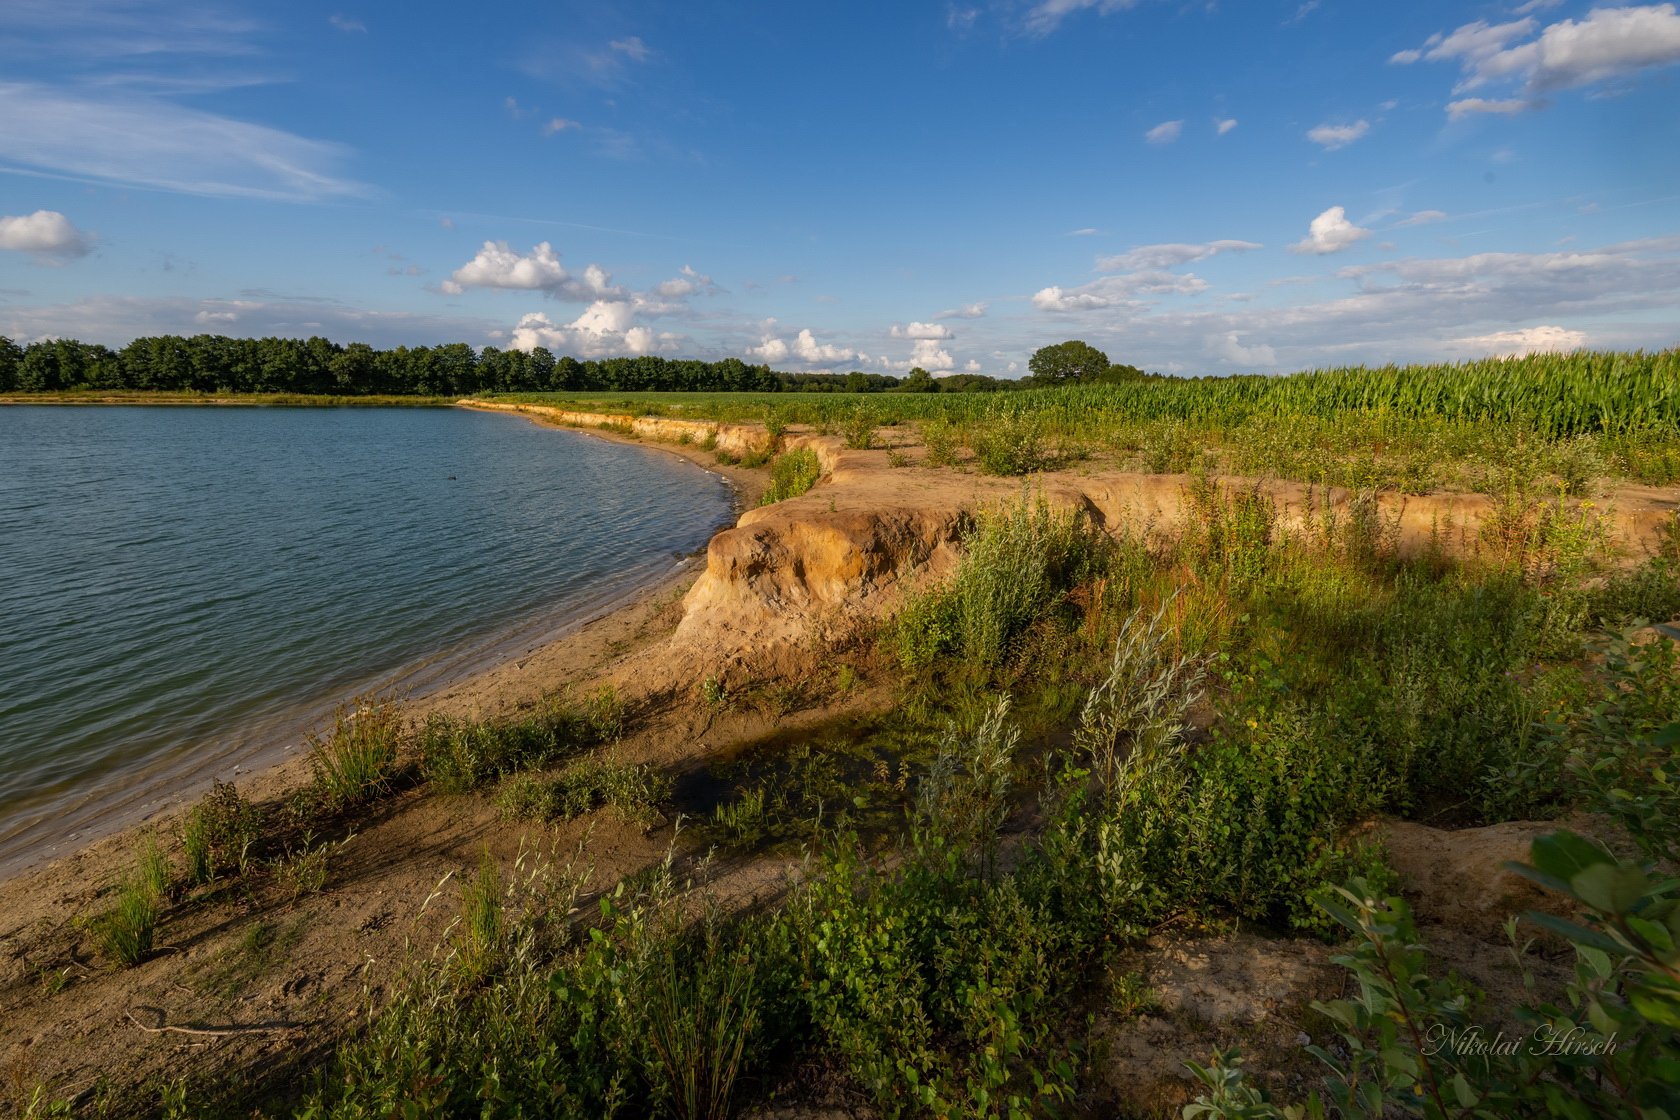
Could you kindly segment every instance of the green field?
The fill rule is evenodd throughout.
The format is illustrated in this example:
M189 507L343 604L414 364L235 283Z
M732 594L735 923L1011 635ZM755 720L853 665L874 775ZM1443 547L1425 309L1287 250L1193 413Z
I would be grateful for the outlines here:
M1098 457L1132 469L1165 472L1213 471L1294 478L1343 486L1420 492L1440 488L1492 491L1533 486L1586 494L1602 478L1622 478L1659 486L1680 481L1680 349L1652 353L1579 353L1442 365L1315 371L1277 378L1157 379L1114 385L1084 385L994 393L568 393L506 394L494 399L644 416L800 425L835 434L863 425L905 426L973 452L984 470L986 444L1024 444L1021 461L1042 466Z

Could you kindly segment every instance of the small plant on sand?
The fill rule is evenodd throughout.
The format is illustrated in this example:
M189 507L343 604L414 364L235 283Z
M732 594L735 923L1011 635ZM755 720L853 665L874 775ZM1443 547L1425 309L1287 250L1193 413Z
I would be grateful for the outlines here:
M821 464L816 452L808 447L801 447L777 457L771 464L771 484L761 499L760 504L767 505L803 494L811 489L821 477Z
M328 879L331 844L312 845L312 836L306 833L302 839L300 848L294 852L289 851L274 863L275 882L294 899L307 894L317 894L324 890Z
M841 434L847 449L866 450L875 447L875 430L881 419L872 407L859 405L841 419Z
M482 853L477 874L464 888L460 922L461 940L457 959L470 982L484 980L497 966L502 959L504 947L504 919L501 877L494 861L487 850Z
M1006 476L1019 476L1050 469L1055 465L1055 457L1051 452L1043 434L1043 424L1035 417L1009 415L981 429L974 441L974 449L982 471L987 474Z
M925 462L927 466L942 467L953 467L959 464L960 434L955 425L943 420L933 420L922 423L920 433L925 450Z
M400 704L392 698L369 697L357 699L353 711L341 705L336 713L334 727L325 740L311 734L309 741L316 788L329 808L338 809L364 802L385 793L397 768L399 752L407 731Z
M194 886L206 884L223 872L233 870L243 873L262 834L262 813L255 805L243 798L233 784L215 781L211 790L187 815L182 826L182 838L189 882Z
M702 680L699 686L699 692L702 702L710 709L716 711L724 707L728 700L728 691L722 680L714 675L709 675Z
M169 890L169 872L167 863L155 840L148 838L141 851L136 869L119 887L116 902L94 922L94 930L106 955L122 966L132 967L142 962L152 951L156 929Z
M673 788L671 778L653 766L592 759L575 762L551 777L518 774L505 782L496 799L504 817L547 820L572 820L605 805L611 807L625 821L650 828L664 820L658 806L669 799Z

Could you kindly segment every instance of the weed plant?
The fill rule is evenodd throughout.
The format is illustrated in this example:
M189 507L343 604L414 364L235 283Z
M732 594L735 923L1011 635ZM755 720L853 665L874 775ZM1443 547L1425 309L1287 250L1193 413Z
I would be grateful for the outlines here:
M153 950L156 930L168 897L170 882L168 863L154 838L148 837L142 844L135 871L118 886L115 903L94 921L93 928L106 957L123 967L133 967L145 960Z
M815 451L808 447L800 447L776 457L771 463L771 482L760 501L760 505L767 505L803 494L815 486L821 476L821 464Z
M605 688L578 701L564 695L550 696L521 717L497 721L462 721L434 715L422 725L418 737L421 775L445 792L467 792L520 770L544 767L620 736L624 714L615 693Z
M315 787L324 806L336 811L368 801L387 792L409 733L398 701L387 697L359 697L352 706L340 706L335 714L334 726L325 739L312 735L308 740Z

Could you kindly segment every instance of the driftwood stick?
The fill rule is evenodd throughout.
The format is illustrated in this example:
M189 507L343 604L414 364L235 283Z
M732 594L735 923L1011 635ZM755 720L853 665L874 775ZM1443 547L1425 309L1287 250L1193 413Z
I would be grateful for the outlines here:
M171 1025L165 1023L156 1027L146 1025L130 1010L125 1012L128 1018L138 1029L151 1034L173 1033L201 1037L225 1037L242 1035L279 1033L299 1029L298 1024L254 1025L238 1025L221 1028L200 1028Z

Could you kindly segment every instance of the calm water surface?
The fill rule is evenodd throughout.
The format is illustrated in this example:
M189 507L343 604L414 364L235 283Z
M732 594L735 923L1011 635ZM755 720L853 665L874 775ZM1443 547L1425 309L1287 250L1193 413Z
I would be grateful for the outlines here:
M340 700L376 686L424 689L549 636L568 623L664 575L729 519L731 495L719 477L668 456L535 425L520 418L450 408L0 407L0 874L40 860L154 807L165 791L220 776L302 733Z

